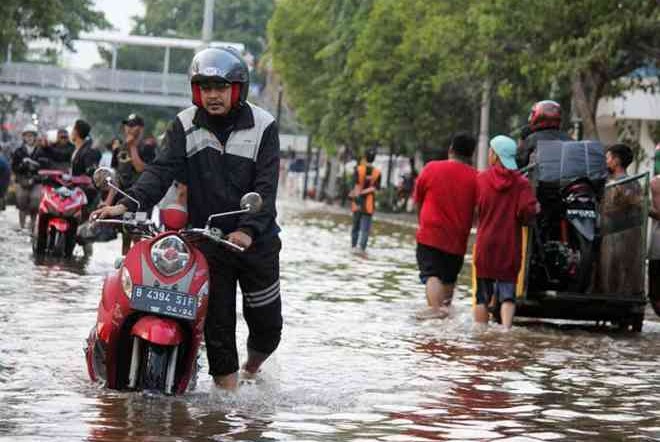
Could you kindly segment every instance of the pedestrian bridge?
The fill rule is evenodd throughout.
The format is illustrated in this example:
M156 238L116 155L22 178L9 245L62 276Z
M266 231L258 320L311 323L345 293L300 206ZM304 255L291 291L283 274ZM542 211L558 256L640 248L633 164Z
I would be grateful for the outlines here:
M99 33L80 36L77 40L109 45L112 57L109 69L102 67L87 69L65 68L54 65L34 63L14 63L11 58L11 44L8 49L6 62L0 65L0 94L48 97L61 97L69 99L159 106L184 107L189 105L191 96L187 75L169 72L171 48L198 50L205 47L230 47L242 53L246 50L242 43L130 35L122 35L114 33ZM118 48L122 46L135 46L155 48L154 50L164 49L163 72L149 72L117 69Z
M170 73L148 72L102 68L83 69L67 68L44 64L7 62L0 65L0 94L49 97L61 97L69 99L175 107L179 108L188 106L190 102L190 88L187 75Z

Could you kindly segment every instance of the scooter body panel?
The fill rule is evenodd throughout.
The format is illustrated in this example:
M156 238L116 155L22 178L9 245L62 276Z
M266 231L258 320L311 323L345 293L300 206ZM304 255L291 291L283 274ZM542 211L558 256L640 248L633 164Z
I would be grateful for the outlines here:
M116 389L125 388L120 379L126 379L126 363L120 360L131 354L132 336L136 336L144 340L158 345L181 346L183 353L178 359L175 379L174 394L184 393L194 372L198 352L203 338L204 322L207 310L208 294L208 265L202 253L192 245L186 244L191 257L186 266L176 274L168 276L161 274L153 263L150 255L152 245L164 237L177 233L165 232L154 237L139 242L130 249L118 271L107 278L104 284L98 311L95 338L102 341L105 351L104 359L107 376L105 380L107 388ZM136 310L131 305L131 290L134 285L148 286L184 292L197 297L197 312L193 321ZM99 377L93 366L95 344L89 342L87 348L87 361L90 378L94 380Z
M38 209L36 238L42 238L43 244L36 252L41 253L48 252L48 245L52 242L47 239L51 232L57 231L63 234L72 235L77 234L73 231L82 221L82 212L87 203L87 198L83 190L78 186L90 184L90 177L70 177L61 171L53 170L43 170L38 173L44 183ZM44 216L48 221L40 222Z

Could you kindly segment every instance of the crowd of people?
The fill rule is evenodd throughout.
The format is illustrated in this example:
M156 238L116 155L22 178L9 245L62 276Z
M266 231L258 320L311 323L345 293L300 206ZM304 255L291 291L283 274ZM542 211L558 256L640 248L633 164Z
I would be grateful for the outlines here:
M5 197L13 176L15 202L18 212L20 227L32 230L42 194L39 172L46 170L57 170L73 176L92 176L97 167L106 166L116 170L118 186L123 189L128 189L144 169L145 165L153 160L156 154L157 143L153 137L144 138L144 121L139 115L131 114L122 123L123 138L113 138L111 142L104 145L95 145L91 136L92 126L82 118L75 121L70 131L65 128L56 129L56 139L50 141L35 124L30 123L24 126L20 135L20 142L13 146L9 143L4 143L0 158L0 196L2 200L0 207L4 208ZM84 215L85 220L96 207L112 204L116 198L114 190L101 195L92 185L83 188L88 202ZM123 239L123 253L128 250L129 239Z

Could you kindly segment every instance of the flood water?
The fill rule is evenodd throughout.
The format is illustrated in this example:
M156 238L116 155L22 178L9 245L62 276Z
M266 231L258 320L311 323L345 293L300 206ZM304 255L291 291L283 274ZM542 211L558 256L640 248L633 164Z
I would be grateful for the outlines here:
M415 268L413 228L376 221L368 260L349 254L349 217L288 203L281 210L283 248L281 259L285 327L281 346L254 383L243 385L235 395L215 390L207 374L201 375L197 390L175 399L109 391L88 382L82 348L87 335L94 322L103 277L112 271L120 243L98 244L90 262L34 264L27 234L18 230L16 212L11 207L0 216L0 441L428 441L449 440L478 441L579 441L660 440L660 325L649 310L642 334L625 334L585 327L539 325L516 327L508 334L493 326L486 331L473 330L469 296L462 285L449 320L416 321L413 314L424 305L423 287L419 284ZM246 326L239 321L240 356L245 356Z

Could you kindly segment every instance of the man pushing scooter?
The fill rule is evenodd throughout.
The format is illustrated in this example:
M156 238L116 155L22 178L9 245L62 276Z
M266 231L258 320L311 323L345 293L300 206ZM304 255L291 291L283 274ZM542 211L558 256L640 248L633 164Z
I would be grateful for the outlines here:
M236 283L240 284L243 295L244 316L249 328L247 347L248 359L242 368L247 376L253 376L279 344L282 326L279 272L279 253L281 246L275 208L279 167L279 142L278 129L274 119L268 112L248 102L249 72L246 64L239 54L230 49L209 48L195 54L190 67L193 106L179 113L168 128L161 153L127 192L140 203L143 210L152 207L160 201L174 180L187 186L190 221L194 227L203 227L210 214L238 209L241 197L248 192L257 192L263 197L263 209L257 214L245 214L237 219L227 218L217 219L212 225L228 233L226 239L246 249L244 253L235 253L210 243L201 244L200 248L208 261L210 274L209 306L205 326L205 339L211 375L219 388L234 389L238 384L238 359L235 335L236 321ZM136 209L136 203L125 197L115 205L102 208L91 214L95 218L115 217Z

